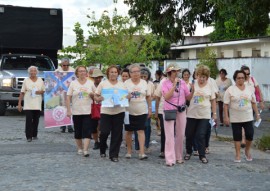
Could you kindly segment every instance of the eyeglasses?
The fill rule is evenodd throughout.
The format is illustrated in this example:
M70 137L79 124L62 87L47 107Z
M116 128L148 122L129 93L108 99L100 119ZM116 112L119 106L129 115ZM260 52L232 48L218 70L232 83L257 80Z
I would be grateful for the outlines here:
M236 79L240 80L241 79L245 79L245 77L237 77Z
M87 72L84 70L79 70L78 72L82 73L83 72Z
M140 73L139 69L138 71L133 71L130 73Z
M70 66L68 65L61 65L64 66Z

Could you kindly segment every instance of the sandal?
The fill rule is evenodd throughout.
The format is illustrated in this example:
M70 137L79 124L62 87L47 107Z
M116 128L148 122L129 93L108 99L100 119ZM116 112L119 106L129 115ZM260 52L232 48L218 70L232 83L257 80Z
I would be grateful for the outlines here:
M184 156L184 160L190 160L191 156L191 154L187 154Z
M207 164L208 162L208 160L204 157L200 159L203 164Z
M198 151L194 151L193 154L195 156L199 156L199 152Z
M208 147L206 148L205 149L205 154L209 154L210 152Z

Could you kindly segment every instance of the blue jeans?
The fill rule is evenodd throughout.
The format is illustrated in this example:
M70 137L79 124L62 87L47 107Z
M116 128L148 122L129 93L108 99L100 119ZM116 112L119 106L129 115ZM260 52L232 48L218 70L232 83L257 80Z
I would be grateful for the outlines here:
M149 148L151 133L151 118L150 118L146 120L145 127L145 147L148 148ZM138 135L136 131L134 132L135 136L135 150L139 150L140 149L138 139Z

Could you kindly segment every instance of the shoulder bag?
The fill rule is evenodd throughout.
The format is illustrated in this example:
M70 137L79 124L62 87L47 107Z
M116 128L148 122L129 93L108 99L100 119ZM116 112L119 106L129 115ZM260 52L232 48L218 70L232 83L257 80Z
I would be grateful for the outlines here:
M255 82L253 77L251 77L251 79L254 85L255 90L255 94L256 100L257 102L261 102L261 100L259 88L258 86L255 86Z

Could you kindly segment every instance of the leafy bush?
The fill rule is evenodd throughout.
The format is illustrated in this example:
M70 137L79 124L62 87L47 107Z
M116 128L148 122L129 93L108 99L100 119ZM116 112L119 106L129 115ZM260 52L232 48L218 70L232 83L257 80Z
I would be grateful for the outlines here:
M259 149L264 151L269 150L270 150L270 135L265 135L255 141L255 146Z

